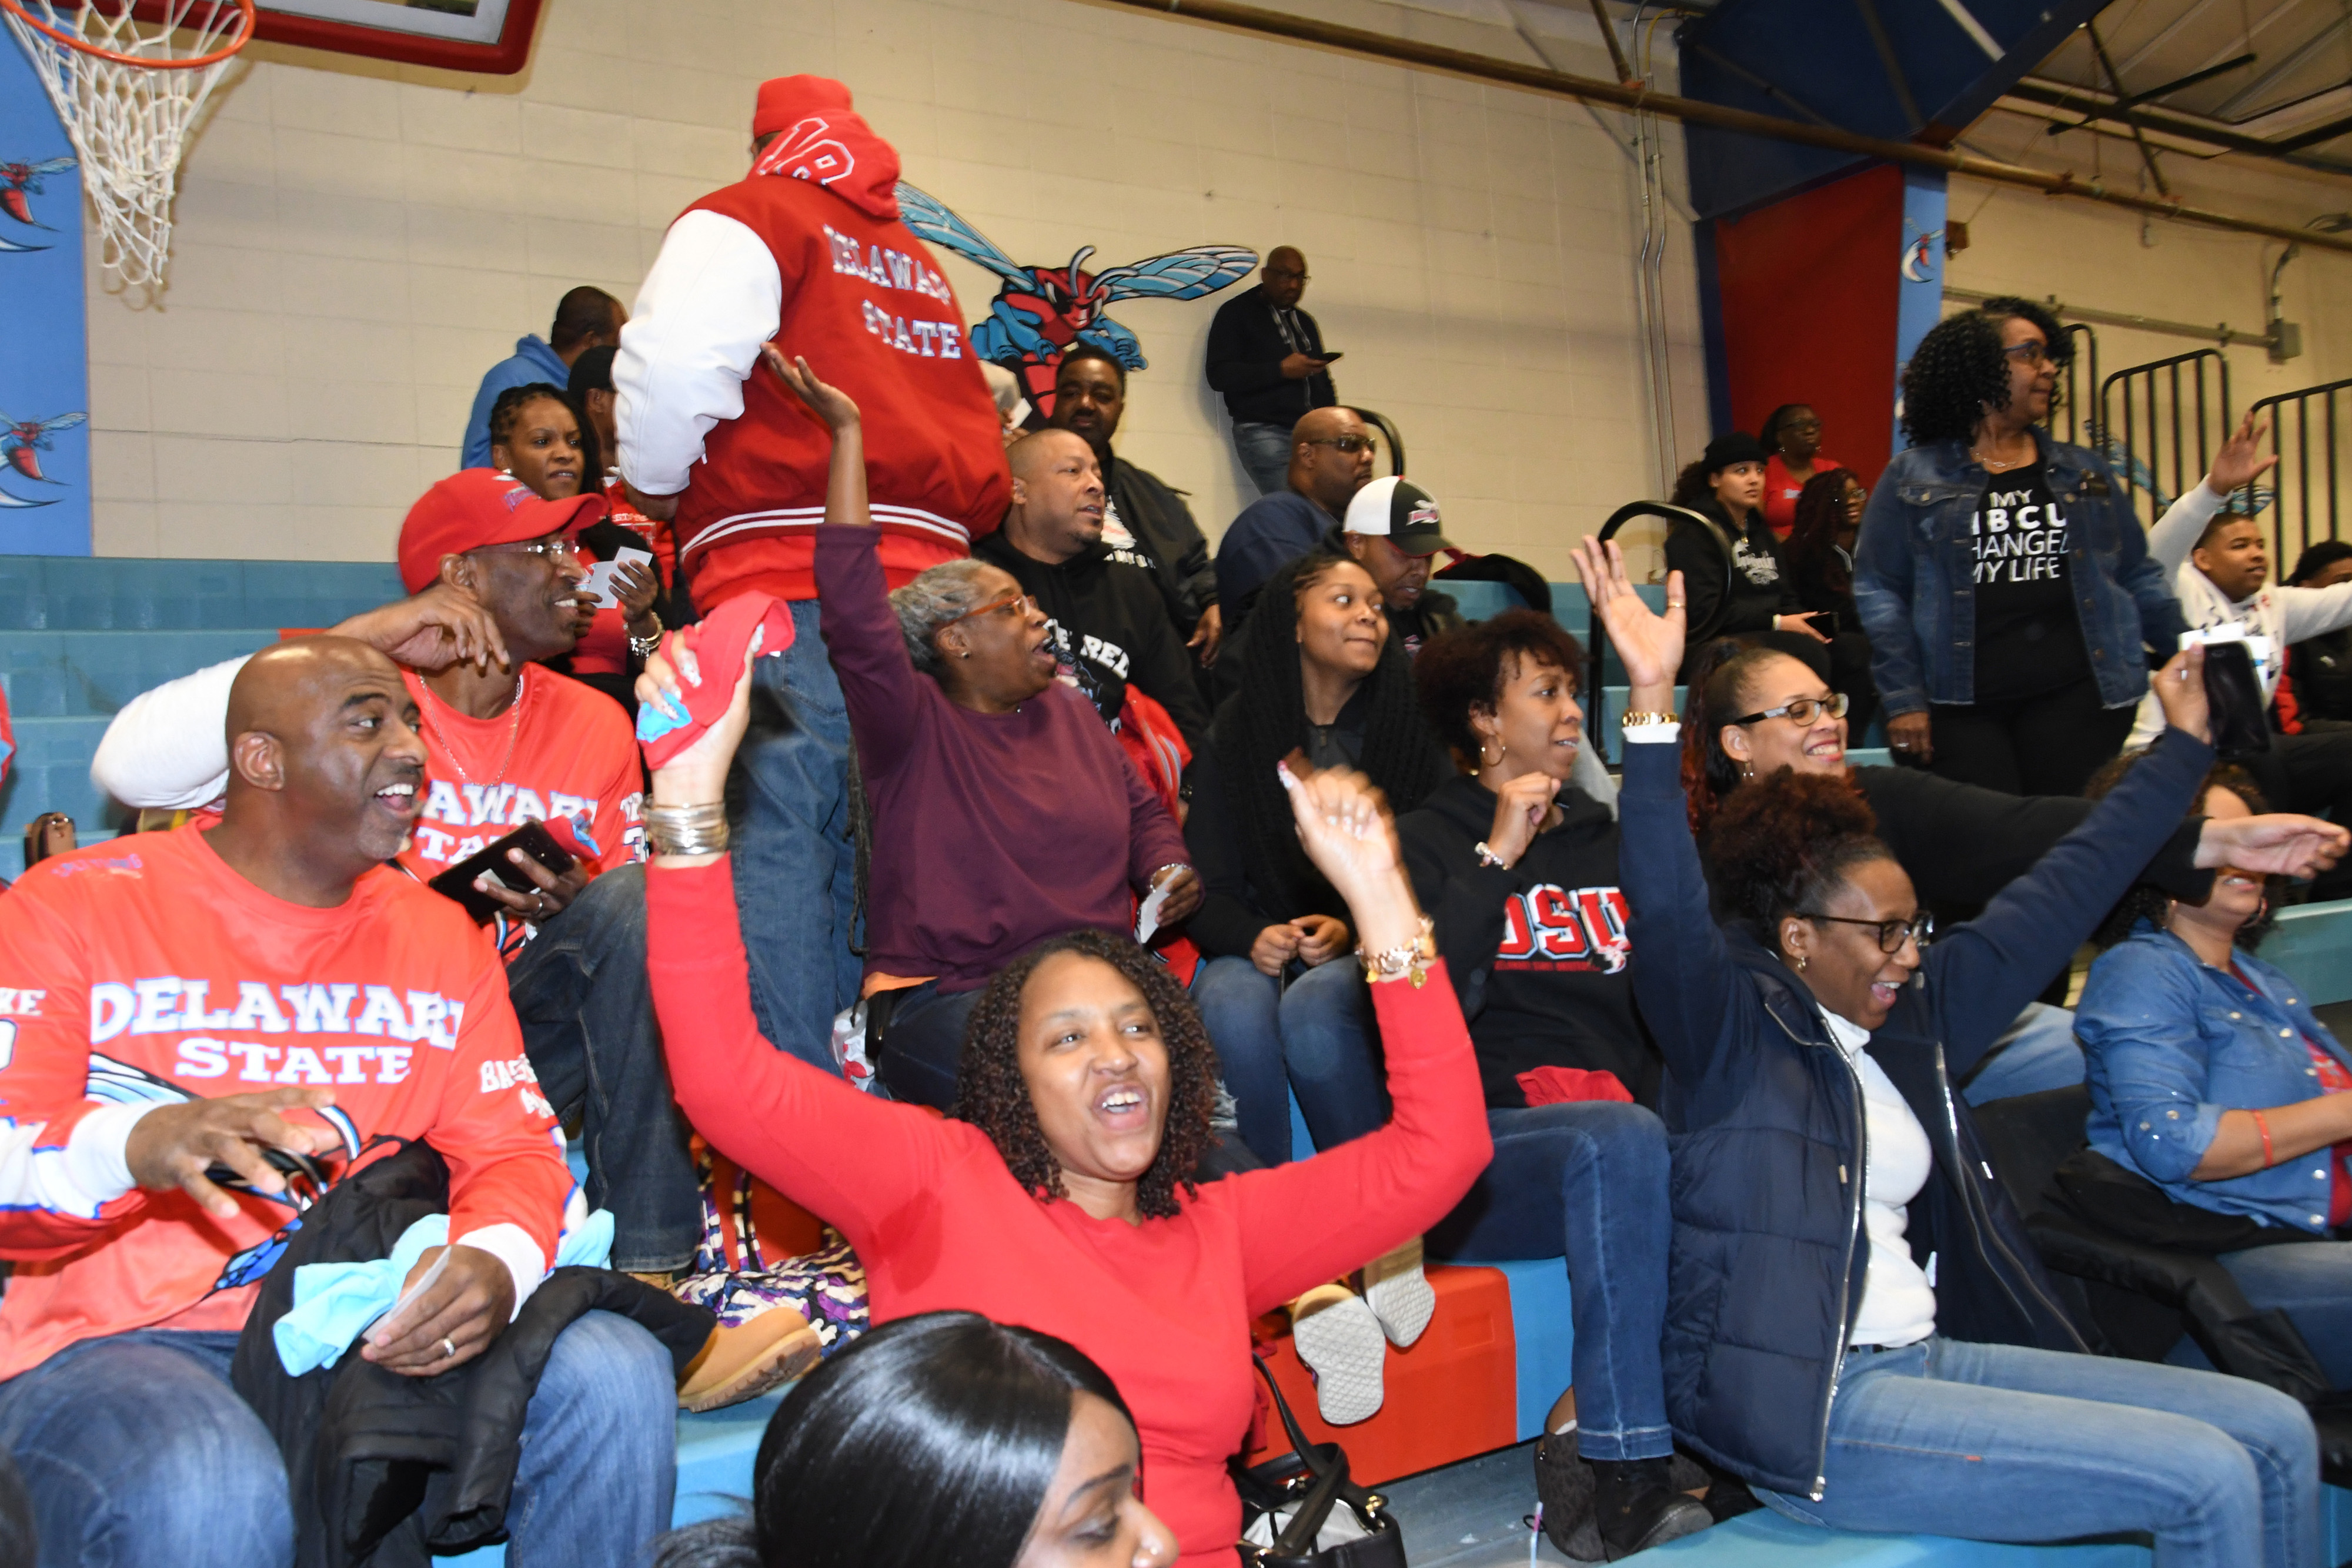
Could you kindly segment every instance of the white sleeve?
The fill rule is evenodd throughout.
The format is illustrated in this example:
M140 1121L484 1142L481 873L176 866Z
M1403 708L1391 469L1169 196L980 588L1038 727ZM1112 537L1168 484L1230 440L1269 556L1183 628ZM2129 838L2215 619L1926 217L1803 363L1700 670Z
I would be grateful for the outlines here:
M719 214L698 210L685 214L671 226L641 288L613 364L620 471L641 493L666 496L683 491L709 429L743 413L742 385L758 363L760 347L779 331L783 284L773 253L748 226Z
M127 1164L127 1141L133 1128L158 1103L106 1105L91 1110L77 1123L63 1148L38 1148L45 1122L0 1126L0 1207L38 1209L91 1218L104 1205L128 1194L135 1185Z
M2273 590L2280 611L2281 640L2289 645L2352 624L2352 582L2343 582L2323 589L2283 585Z
M509 1318L510 1322L541 1283L548 1271L547 1263L536 1242L517 1224L503 1222L478 1228L452 1239L451 1245L470 1247L490 1253L507 1267L515 1286L514 1307Z
M2202 479L2175 502L2150 529L2147 540L2149 553L2168 574L2182 569L2211 518L2221 510L2229 498L2215 494Z
M141 695L116 713L92 759L89 777L96 787L124 805L143 809L190 810L206 805L225 793L228 767L226 728L230 688L250 654L199 670Z

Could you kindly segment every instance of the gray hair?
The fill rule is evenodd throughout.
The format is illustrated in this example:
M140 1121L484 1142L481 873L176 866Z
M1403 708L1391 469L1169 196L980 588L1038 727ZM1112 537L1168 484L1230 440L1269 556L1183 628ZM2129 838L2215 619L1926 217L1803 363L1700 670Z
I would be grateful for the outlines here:
M990 570L985 563L965 558L929 568L887 597L897 615L912 664L919 672L937 678L943 663L934 641L940 630L980 606L982 574Z

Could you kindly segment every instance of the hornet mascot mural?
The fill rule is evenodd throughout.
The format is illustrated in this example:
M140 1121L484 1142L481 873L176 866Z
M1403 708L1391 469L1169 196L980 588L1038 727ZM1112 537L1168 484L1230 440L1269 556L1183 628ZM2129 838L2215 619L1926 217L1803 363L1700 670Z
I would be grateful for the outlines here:
M1135 333L1102 312L1118 300L1137 298L1194 299L1217 292L1247 275L1259 263L1255 253L1241 246L1204 245L1096 272L1082 270L1094 247L1081 247L1066 267L1023 267L935 198L901 181L897 189L902 219L914 233L984 267L1003 280L987 318L971 327L969 336L978 358L1003 365L1015 375L1024 394L1044 417L1051 415L1057 367L1066 350L1080 342L1108 352L1129 371L1143 370L1147 363Z

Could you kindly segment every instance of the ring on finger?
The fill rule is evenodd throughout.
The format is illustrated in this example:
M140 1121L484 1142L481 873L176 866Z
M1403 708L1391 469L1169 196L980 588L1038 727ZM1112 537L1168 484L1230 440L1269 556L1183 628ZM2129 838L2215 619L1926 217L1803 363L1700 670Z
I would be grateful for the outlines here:
M445 1337L441 1343L444 1359L455 1360L457 1354L457 1348L452 1339Z

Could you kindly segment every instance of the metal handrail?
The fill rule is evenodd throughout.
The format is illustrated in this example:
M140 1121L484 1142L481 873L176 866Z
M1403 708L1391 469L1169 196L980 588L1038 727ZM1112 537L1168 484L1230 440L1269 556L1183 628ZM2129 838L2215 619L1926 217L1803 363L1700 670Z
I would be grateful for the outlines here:
M2081 376L2087 361L2088 385L2100 386L2098 342L2093 327L2079 321L2064 323L2062 329L2069 336L2082 340L2067 363L2063 409L2066 423L2065 440L2071 444L2098 446L2100 420L2087 410L2083 399ZM2053 415L2053 434L2057 419Z
M2338 394L2352 393L2352 380L2342 380L2275 394L2257 401L2249 411L2257 419L2268 413L2272 419L2271 445L2282 461L2272 473L2269 503L2252 484L2236 493L2231 509L2245 516L2258 516L2266 503L2273 506L2273 574L2282 580L2289 569L2287 513L2291 499L2294 504L2297 550L2314 542L2313 507L2312 398L2323 399L2321 465L2325 472L2324 504L2327 539L2338 538L2341 516L2339 443L2345 422L2338 421ZM2295 427L2293 451L2286 444L2289 404Z
M1401 433L1397 427L1385 414L1371 409L1351 406L1349 410L1366 423L1374 427L1387 444L1391 455L1394 476L1402 476L1406 471L1405 445Z
M2231 426L2229 360L2217 349L2204 348L2126 368L2106 377L2100 386L2099 448L2116 470L2130 505L2137 505L2140 491L2148 492L2149 510L2145 522L2152 525L2165 505L2203 476L2212 455ZM2185 366L2193 396L2194 469L2187 465L2189 444L2183 431L2183 382ZM2170 494L2163 490L2167 463L2170 468ZM2145 408L2145 428L2138 417Z

